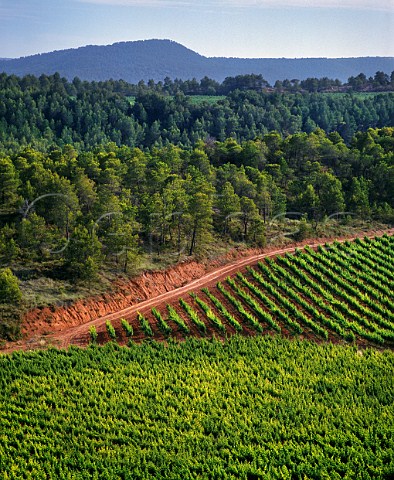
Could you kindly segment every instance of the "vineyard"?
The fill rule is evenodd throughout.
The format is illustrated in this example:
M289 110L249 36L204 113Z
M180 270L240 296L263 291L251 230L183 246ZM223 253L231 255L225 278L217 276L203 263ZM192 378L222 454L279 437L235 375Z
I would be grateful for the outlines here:
M108 320L105 330L97 331L94 326L89 335L92 343L104 343L109 340L116 340L121 343L153 339L183 338L189 336L213 336L225 338L237 333L248 335L265 334L280 334L286 336L338 343L353 343L390 348L394 347L394 236L387 236L361 239L350 242L327 244L315 250L309 247L290 254L267 259L217 283L190 293L174 302L132 315L112 324Z
M394 476L394 418L392 406L394 401L394 352L348 346L289 340L280 337L235 335L226 342L216 340L188 338L185 342L145 342L124 348L111 341L103 347L91 346L85 349L72 347L68 350L49 349L45 351L15 352L10 356L0 355L0 477L6 479L162 479L349 479L388 479Z
M160 478L177 479L343 479L388 480L394 477L394 347L393 259L394 237L383 237L326 245L316 250L307 248L250 265L219 282L214 281L175 299L115 320L106 318L86 326L87 348L49 349L0 355L0 479L58 479L113 478L136 479Z

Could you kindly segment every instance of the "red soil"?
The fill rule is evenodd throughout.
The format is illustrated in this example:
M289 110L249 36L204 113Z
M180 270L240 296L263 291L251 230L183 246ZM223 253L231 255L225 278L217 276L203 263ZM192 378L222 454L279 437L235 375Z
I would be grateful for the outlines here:
M319 238L308 242L297 242L283 248L272 247L256 250L239 251L232 250L226 255L211 262L199 263L195 261L182 262L164 271L147 272L127 282L118 283L114 292L84 299L67 306L38 308L31 310L25 315L22 326L23 340L6 344L2 351L7 353L18 349L40 348L50 344L65 348L71 344L86 345L89 341L89 327L95 326L99 334L99 342L106 340L105 323L109 319L120 333L120 318L131 319L138 311L149 317L155 332L154 339L165 339L149 312L154 306L163 312L166 304L178 305L179 298L190 299L188 292L198 291L203 287L209 287L249 265L255 264L263 258L294 251L295 248L308 245L314 248L327 242L333 242L334 238ZM394 229L383 231L362 232L357 237L373 237L385 234L394 235ZM146 338L137 325L133 324L134 331L133 341ZM170 324L176 337L183 337L177 326ZM208 335L222 336L213 326ZM340 241L351 240L356 237L344 237L335 239ZM128 339L123 335L120 343L126 343ZM248 328L244 326L245 334L251 334ZM197 328L190 333L200 334Z

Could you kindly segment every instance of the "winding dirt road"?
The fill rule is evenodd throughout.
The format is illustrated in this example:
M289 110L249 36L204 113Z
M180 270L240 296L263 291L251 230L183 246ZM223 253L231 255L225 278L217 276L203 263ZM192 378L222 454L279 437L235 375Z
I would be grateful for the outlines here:
M240 259L206 274L200 278L175 289L133 305L129 307L101 317L75 327L58 332L48 337L48 341L64 348L72 344L77 339L86 334L91 326L98 328L104 325L107 320L115 321L138 312L144 313L146 311L165 303L171 302L192 290L200 289L214 282L222 280L228 276L235 273L248 265L254 264L263 259L268 257L272 257L290 252L294 252L296 248L301 248L307 246L315 248L328 242L333 242L335 239L319 239L319 241L306 242L300 245L283 248L268 252ZM385 231L377 231L362 233L356 236L342 238L336 240L342 242L359 238L379 236L385 234L394 235L394 229L390 229Z

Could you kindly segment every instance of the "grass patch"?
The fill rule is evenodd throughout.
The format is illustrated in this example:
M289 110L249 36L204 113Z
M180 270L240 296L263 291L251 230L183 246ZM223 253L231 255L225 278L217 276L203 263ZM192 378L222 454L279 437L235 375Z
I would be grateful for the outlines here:
M191 95L187 97L190 99L190 103L193 105L200 105L204 103L213 104L225 99L227 97L225 96L217 96L211 95L213 96L203 95Z

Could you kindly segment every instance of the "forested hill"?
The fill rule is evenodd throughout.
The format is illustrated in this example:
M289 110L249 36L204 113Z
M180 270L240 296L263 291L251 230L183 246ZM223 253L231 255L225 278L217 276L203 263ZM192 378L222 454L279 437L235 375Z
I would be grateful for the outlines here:
M380 128L394 125L394 92L373 93L354 92L329 94L316 92L306 93L272 92L231 90L251 78L230 78L218 87L219 91L225 87L229 92L223 96L185 95L184 91L192 88L197 91L203 87L197 82L167 82L164 86L159 84L134 86L123 81L83 82L77 79L70 83L58 75L34 77L28 76L21 78L0 73L0 149L14 150L23 145L33 144L45 150L55 144L61 146L72 143L83 149L114 142L118 145L143 148L158 147L171 143L189 149L201 140L213 139L224 141L228 136L240 141L252 140L274 130L284 136L302 132L310 133L319 128L328 133L336 131L348 145L357 131L365 131L369 128ZM210 89L213 81L207 82Z
M0 59L0 72L22 76L29 74L38 75L45 74L49 75L58 72L62 76L71 80L75 77L85 80L101 81L111 79L121 79L135 84L142 80L147 81L151 79L158 82L168 77L172 79L200 79L206 76L218 81L223 81L226 77L252 73L261 75L271 84L278 80L295 78L301 80L310 77L326 77L346 81L349 77L358 75L361 71L368 76L373 76L377 71L390 72L394 69L394 57L369 57L332 59L322 58L288 59L271 59L207 58L173 41L167 40L145 40L147 41L123 42L105 46L89 46L24 57L17 59Z

